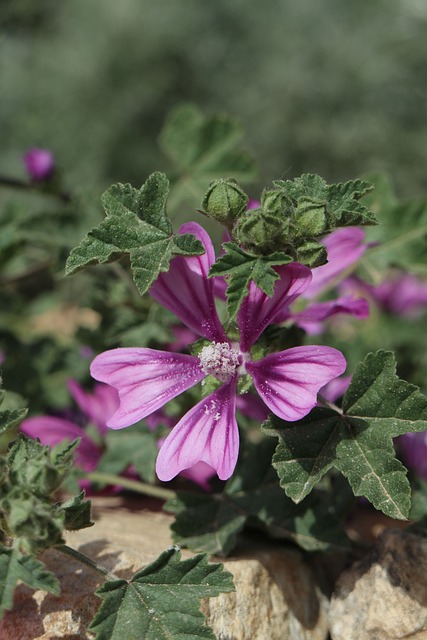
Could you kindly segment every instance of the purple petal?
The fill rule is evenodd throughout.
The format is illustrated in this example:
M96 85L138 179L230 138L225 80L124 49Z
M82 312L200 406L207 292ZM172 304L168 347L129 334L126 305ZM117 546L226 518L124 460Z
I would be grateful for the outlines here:
M427 282L422 280L413 274L396 272L379 285L375 286L369 284L356 277L346 279L342 284L343 291L356 291L364 293L370 296L384 310L390 313L407 317L416 317L427 310Z
M305 416L316 405L318 390L334 378L342 374L346 367L346 361L341 352L331 347L319 346L302 346L269 355L258 361L246 363L246 369L253 379L256 389L263 400L273 413L287 421L295 421Z
M427 431L414 433L405 433L394 441L398 444L398 448L404 463L408 468L414 471L417 475L427 481Z
M291 314L292 319L310 335L321 333L323 329L322 323L329 318L338 314L344 314L351 315L359 319L366 319L369 315L369 304L367 300L363 298L354 298L351 296L345 296L333 300L317 303L309 304L303 311Z
M66 440L71 442L79 437L81 440L75 452L75 456L76 464L86 471L94 471L100 456L100 451L96 445L81 427L67 420L51 416L39 416L25 419L21 424L20 430L30 437L35 439L38 438L43 445L55 446Z
M214 248L208 234L199 224L190 222L181 226L180 234L190 233L200 240L206 249L206 253L201 256L177 256L171 262L169 271L160 275L150 290L150 294L162 305L174 313L184 324L199 335L213 341L223 342L226 338L215 307L214 296L214 283L208 277L208 273L215 260Z
M239 445L239 434L235 416L236 394L236 377L229 382L221 386L214 392L202 400L185 415L171 431L161 448L157 460L156 469L159 480L166 481L170 480L182 471L189 468L202 461L214 468L220 479L225 480L229 478L233 472L237 461Z
M288 307L308 287L311 280L311 271L305 266L297 263L274 267L280 277L275 283L273 296L269 297L251 281L249 288L249 293L244 300L240 308L237 319L238 324L241 334L241 348L244 352L249 350L252 345L271 322L282 322L281 317L283 313L289 314Z
M343 396L347 390L351 382L352 376L348 375L339 377L332 380L319 390L320 395L325 399L330 402L334 402Z
M143 348L119 348L102 353L95 358L91 366L91 374L95 379L115 387L119 391L120 404L119 408L107 422L107 426L114 429L120 429L128 426L151 414L170 400L202 380L205 376L200 367L198 358L188 355Z
M106 424L108 419L116 412L119 407L119 397L116 389L111 386L101 383L95 385L92 394L88 393L81 387L77 381L71 379L68 382L68 387L71 394L76 403L89 421L95 424L102 435L106 433Z
M326 248L328 253L328 261L325 265L318 267L313 270L313 278L310 286L304 294L305 297L310 299L316 297L342 273L357 261L361 257L368 247L364 242L365 234L361 228L355 227L341 228L325 237L322 241Z
M198 485L206 491L211 491L212 489L208 481L215 475L215 470L209 465L202 461L201 461L192 467L181 472L181 475L186 478Z

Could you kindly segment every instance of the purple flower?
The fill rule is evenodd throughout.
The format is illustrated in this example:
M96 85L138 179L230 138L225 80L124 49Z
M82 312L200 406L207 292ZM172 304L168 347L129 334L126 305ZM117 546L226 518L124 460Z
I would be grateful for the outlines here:
M115 387L119 391L120 407L106 424L113 429L124 428L149 415L180 394L210 375L220 382L218 388L199 402L183 416L165 440L158 455L156 468L158 477L164 481L170 480L180 472L202 461L214 468L220 479L230 478L237 462L239 437L235 415L238 377L248 374L263 402L277 415L285 420L294 421L306 415L316 404L318 390L330 380L343 373L346 363L342 354L334 348L319 346L302 346L271 354L259 360L252 360L250 349L267 326L273 321L278 309L288 305L305 290L311 279L311 270L297 263L276 268L280 278L276 283L273 297L269 298L252 282L236 319L240 332L240 343L232 342L227 336L218 317L214 300L214 284L207 274L215 259L213 246L207 233L197 223L187 223L181 228L180 233L192 233L205 245L206 253L201 256L174 258L169 272L160 276L150 291L153 297L172 312L190 329L209 341L196 356L143 348L118 348L99 354L92 363L91 372L94 378Z
M389 278L385 280L379 285L374 286L367 283L356 277L349 278L343 282L342 287L343 291L359 291L373 299L384 311L392 314L410 318L417 317L427 310L427 283L414 275L409 273L399 272L394 272Z
M21 431L33 438L38 438L43 445L54 446L66 440L72 441L80 437L80 442L76 450L75 457L77 466L88 472L94 470L101 455L101 451L97 444L87 433L85 429L70 420L53 416L36 416L25 419L21 424ZM68 385L71 393L85 418L96 426L101 436L105 433L107 420L116 410L119 404L117 391L113 388L103 384L96 384L92 394L87 393L76 381L70 380Z
M328 261L325 265L315 268L312 272L312 281L304 291L302 297L310 301L319 296L330 287L361 257L368 247L364 242L364 231L356 226L340 229L323 238L323 242L328 252ZM323 330L323 323L328 319L338 314L347 314L360 319L365 319L369 314L369 305L366 299L352 295L346 295L335 299L322 302L310 302L302 311L294 311L288 308L284 307L275 315L274 322L279 323L292 319L310 335L320 334ZM220 284L216 287L220 291Z
M324 265L318 267L313 270L313 278L309 288L304 293L304 297L310 299L315 298L322 293L329 287L334 285L336 280L340 276L357 262L369 246L365 242L365 235L363 230L358 227L347 227L338 229L324 238L323 243L327 250L328 256L328 262Z
M53 153L50 150L38 148L32 148L22 157L28 174L31 179L36 182L40 182L48 179L52 174L55 166Z

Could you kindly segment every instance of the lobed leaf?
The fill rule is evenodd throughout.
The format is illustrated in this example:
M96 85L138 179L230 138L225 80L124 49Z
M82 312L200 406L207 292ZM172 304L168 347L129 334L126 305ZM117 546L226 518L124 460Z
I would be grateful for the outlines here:
M21 581L34 589L41 589L58 596L60 592L60 585L58 579L50 572L46 568L43 563L30 555L24 555L20 553L15 549L4 547L0 544L0 617L7 610L11 609L13 605L13 594L18 580Z
M287 423L274 416L266 422L266 432L279 437L279 443L272 461L285 493L297 503L307 496L316 484L328 470L334 467L343 473L349 482L355 495L367 497L376 508L393 518L407 519L410 506L410 488L405 469L395 456L392 438L406 432L427 430L427 398L413 385L398 378L394 356L391 352L378 351L367 356L357 367L351 384L344 397L342 412L331 409L315 408L305 419L292 423Z
M238 122L229 116L222 114L205 117L196 106L188 104L180 106L172 111L163 128L159 142L164 153L173 163L180 174L172 189L172 198L176 204L188 203L188 198L194 196L198 201L213 179L231 176L241 182L252 180L256 175L255 163L248 153L236 148L242 137L242 129Z
M179 544L189 547L192 551L203 551L218 555L228 555L236 545L238 535L247 524L261 530L276 538L291 540L307 550L342 550L348 548L348 542L339 521L327 499L314 494L301 505L296 505L283 494L271 465L271 459L273 448L269 440L265 440L255 445L250 445L240 460L237 471L227 483L223 494L204 494L178 493L177 497L166 504L165 509L177 513L176 519L171 527L174 538Z
M78 247L72 250L66 264L66 274L71 274L91 264L112 262L128 254L135 284L142 295L147 291L161 272L168 271L170 261L174 255L201 255L204 251L202 244L195 238L188 234L182 237L173 235L171 224L166 212L166 204L169 191L169 183L164 173L152 173L139 191L129 185L115 184L105 192L102 199L106 213L106 217L99 226L91 230Z
M214 639L213 631L204 624L204 618L199 609L199 599L216 596L223 592L229 592L234 590L231 574L223 570L223 566L219 564L208 564L207 554L201 554L182 561L179 548L173 547L164 552L153 562L138 572L129 580L109 580L95 592L104 600L90 626L90 630L95 632L97 640L121 640L125 638L143 638L147 640L169 640L173 638L184 640Z
M227 290L227 302L230 319L235 317L241 304L248 293L248 288L251 280L269 296L273 295L275 282L279 277L273 266L290 263L293 258L279 251L267 256L256 256L248 253L233 243L227 241L223 246L226 251L225 255L221 256L210 269L209 276L230 276L230 281Z

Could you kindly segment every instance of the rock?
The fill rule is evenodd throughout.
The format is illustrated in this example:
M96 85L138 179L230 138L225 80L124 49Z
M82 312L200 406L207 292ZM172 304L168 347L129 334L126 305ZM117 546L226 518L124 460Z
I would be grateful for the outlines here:
M303 553L296 549L274 544L246 542L235 557L225 560L225 568L233 573L237 592L203 601L202 608L218 640L326 640L328 599L317 584L314 570L305 562ZM0 640L81 640L93 638L87 628L101 601L93 593L100 581L96 573L58 551L49 550L42 555L42 560L60 579L62 592L59 597L21 585L16 589L14 609L6 614L0 624ZM94 527L67 535L67 544L91 557L121 577L128 578L138 569L152 561L171 544L169 526L172 518L160 512L136 509L134 503L124 505L120 498L94 499ZM183 557L194 555L183 549Z
M330 631L332 640L391 640L403 638L407 640L427 640L427 539L407 531L389 529L384 531L369 554L342 573L337 583L331 603L329 614Z

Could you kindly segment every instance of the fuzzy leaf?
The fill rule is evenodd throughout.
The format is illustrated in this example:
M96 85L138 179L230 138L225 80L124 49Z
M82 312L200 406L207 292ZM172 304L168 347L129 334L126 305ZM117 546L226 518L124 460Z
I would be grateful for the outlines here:
M163 151L176 167L180 176L173 187L172 198L175 204L187 203L189 198L195 196L195 202L199 201L213 179L232 176L240 182L248 182L256 176L255 162L247 153L236 148L242 137L242 130L238 122L226 115L204 116L194 105L183 105L172 111L162 131L160 138L160 145Z
M14 427L20 423L25 417L28 411L27 409L17 409L11 410L0 411L0 434Z
M0 434L14 427L22 421L26 415L28 410L25 408L14 408L12 409L6 409L0 410ZM6 396L6 392L0 388L0 406L4 401ZM0 377L0 387L2 382Z
M200 255L205 251L199 241L191 235L175 236L172 231L171 224L166 214L166 203L169 191L169 184L165 175L157 172L150 175L146 182L140 190L135 189L129 185L115 184L105 192L102 199L106 213L106 217L99 226L91 230L78 247L71 252L66 264L66 273L71 274L91 264L111 262L129 254L134 281L141 294L147 291L160 273L168 270L170 261L173 255Z
M248 294L248 288L251 280L269 296L274 294L274 283L279 277L273 266L290 263L293 259L282 252L275 252L268 256L256 256L246 252L232 242L226 242L223 246L227 253L220 257L211 268L209 276L230 276L230 281L227 290L227 302L230 319L235 317L244 299Z
M13 595L18 579L34 589L40 589L56 595L60 594L60 585L58 579L50 572L45 567L43 563L39 561L31 555L22 555L15 549L7 548L0 545L0 617L7 610L11 609L13 605Z
M334 219L336 227L349 226L374 225L379 223L374 213L369 210L365 205L360 202L361 198L372 190L372 185L366 181L358 180L354 180L343 183L333 184L328 187L327 206L328 210L332 215Z
M80 494L67 499L60 503L54 506L54 510L62 512L65 514L64 525L64 529L74 531L93 526L95 524L91 520L91 503L89 500L85 500L85 493L83 490Z
M360 202L361 198L371 191L372 186L369 182L358 180L329 185L319 176L310 174L303 174L302 176L290 181L279 180L274 182L275 186L283 190L285 194L291 198L296 205L307 198L314 199L319 203L325 203L329 229L328 233L338 227L361 225L376 225L378 222L375 214Z
M229 592L234 590L231 574L225 572L221 564L209 564L207 555L201 554L182 561L178 548L174 547L164 552L153 562L135 574L129 581L123 580L107 581L95 593L104 600L90 626L90 630L96 633L97 640L123 640L123 638L143 638L147 640L170 640L174 638L181 640L189 640L214 639L213 631L204 624L204 618L199 609L199 599L216 596L223 592Z
M397 378L394 355L390 352L378 351L367 356L357 367L351 384L344 397L342 414L332 409L315 408L306 419L289 424L273 416L266 422L266 432L279 437L279 444L272 460L286 494L296 502L303 500L322 477L332 467L336 467L348 480L355 495L367 497L376 508L393 518L407 519L410 506L410 490L405 467L396 459L392 438L406 432L427 430L427 398L415 386Z

